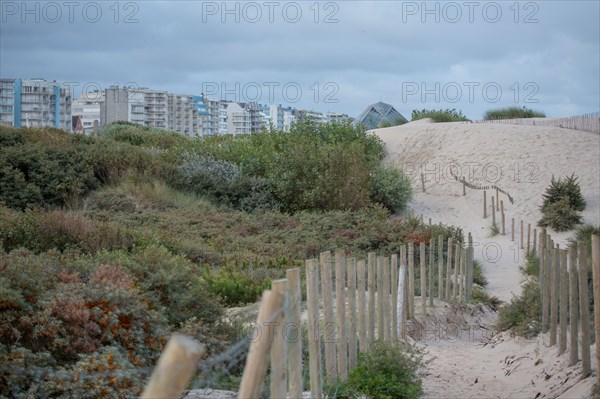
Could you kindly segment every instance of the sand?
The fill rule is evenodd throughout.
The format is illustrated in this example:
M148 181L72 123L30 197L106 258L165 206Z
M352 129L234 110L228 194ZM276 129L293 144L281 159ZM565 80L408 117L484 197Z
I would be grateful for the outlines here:
M520 293L522 278L519 267L523 262L524 251L511 238L511 218L515 218L516 240L520 239L518 228L520 220L534 228L541 216L542 194L553 176L560 177L576 173L588 208L582 213L585 223L600 224L600 135L553 127L518 126L469 123L433 123L423 120L400 126L375 130L376 134L386 143L389 153L386 161L403 168L411 177L415 194L408 211L436 223L456 225L473 234L476 247L475 258L481 262L489 280L488 291L505 301ZM548 335L542 335L531 342L503 333L486 345L473 337L461 339L427 339L423 343L433 359L424 378L425 398L507 398L562 397L569 398L588 397L597 372L596 358L592 359L593 376L579 382L580 366L568 367L568 355L557 356L557 348L548 346ZM491 239L491 195L496 195L495 190L488 190L488 218L483 219L483 191L467 188L466 196L462 196L462 185L454 179L453 175L479 186L496 184L515 200L512 204L506 195L499 193L506 212L506 236L498 235ZM480 332L492 326L496 316L472 323L470 329ZM555 242L565 245L572 233L559 233L549 230ZM425 175L425 193L421 192L421 172ZM498 212L496 221L500 226L500 216Z

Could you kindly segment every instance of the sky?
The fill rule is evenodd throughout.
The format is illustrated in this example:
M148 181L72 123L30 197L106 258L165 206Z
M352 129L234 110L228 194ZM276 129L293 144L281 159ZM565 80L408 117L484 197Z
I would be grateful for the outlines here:
M370 104L381 101L391 104L408 119L413 109L457 109L473 120L481 119L486 110L508 106L526 107L544 111L548 117L571 116L600 111L600 1L594 1L320 1L78 1L0 1L0 78L40 78L70 83L76 95L112 85L153 88L184 94L203 94L219 99L279 104L325 112L341 112L355 117Z

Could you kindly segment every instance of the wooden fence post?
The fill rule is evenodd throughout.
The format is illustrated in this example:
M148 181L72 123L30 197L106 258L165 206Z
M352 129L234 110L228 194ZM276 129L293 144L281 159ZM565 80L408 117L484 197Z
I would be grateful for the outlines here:
M384 300L383 296L384 294L383 286L384 274L384 258L381 256L377 256L377 287L376 291L377 295L377 311L376 309L377 317L377 340L384 340L384 320L385 314L383 304Z
M422 311L422 315L425 316L426 314L426 301L427 297L426 293L427 289L426 261L425 242L421 242L420 245L420 283Z
M466 251L466 280L465 301L470 302L472 298L473 276L474 249L473 244L473 240L470 232L468 235L468 245Z
M496 214L495 201L495 197L493 196L491 197L492 209L492 225L495 225L496 223Z
M524 225L523 220L520 220L520 248L523 249L524 249L524 234L523 229L524 231Z
M455 246L455 253L454 272L453 277L454 277L452 293L452 299L455 303L457 299L458 282L460 270L461 253L461 249L462 247L458 242Z
M528 223L527 234L527 239L526 254L529 255L530 253L530 246L531 238L530 240L531 230L531 225L532 224Z
M408 246L408 294L407 292L408 300L408 313L407 318L412 320L415 316L415 308L414 304L415 290L415 281L414 258L414 243L409 241Z
M534 255L539 254L539 252L537 248L537 230L535 227L533 230L533 241L532 254Z
M464 301L466 273L466 249L462 247L461 252L460 272L459 289L459 303L462 303Z
M287 367L287 348L285 338L283 334L284 330L285 310L280 315L273 319L273 341L271 345L270 358L270 394L272 398L285 398L287 393L287 381L286 377ZM285 299L287 281L279 279L272 282L271 291L284 299L283 305L285 305Z
M570 355L570 360L569 365L572 366L576 364L578 360L578 324L579 320L578 303L579 299L578 292L578 273L576 259L576 249L572 246L568 247L569 255L569 273L570 297L569 310L570 332L570 343L569 347Z
M383 321L384 319L384 327L383 336L385 341L389 342L391 339L391 321L390 290L391 286L390 275L390 261L388 257L383 257L383 271L384 269L383 278L383 306L382 306L384 314Z
M466 189L465 178L463 175L462 180L463 197L464 196L466 196Z
M588 277L587 247L584 242L579 241L577 245L578 246L579 280L579 304L581 327L581 346L582 368L582 378L589 376L591 372L590 341L589 299L587 275Z
M500 202L499 193L499 189L496 185L496 211L499 211L499 200Z
M559 305L560 309L560 331L559 354L563 354L566 350L567 342L567 329L568 321L567 317L568 313L568 282L567 259L567 250L560 250L560 279L559 277L560 284L560 301Z
M406 279L406 265L401 261L398 275L396 303L397 311L397 316L399 323L397 329L396 334L399 339L405 339L405 328L407 317L407 304L405 299L407 298ZM401 249L401 259L404 259L404 257ZM404 247L402 245L402 250Z
M428 283L429 291L428 289L429 306L432 307L434 306L434 268L435 246L435 239L431 237L429 248L429 256L428 279Z
M487 194L485 189L483 192L483 218L486 219L487 217Z
M442 300L444 296L443 273L443 268L444 264L443 259L443 250L444 242L443 235L439 235L438 238L438 300Z
M268 290L263 293L257 319L257 327L259 336L252 343L248 352L247 359L238 393L238 399L253 399L261 397L261 390L265 379L269 361L269 351L272 345L269 327L273 318L281 309L284 304L284 298L281 294Z
M190 380L196 370L197 364L204 353L205 347L194 340L188 337L180 335L174 335L169 340L158 361L157 365L153 371L149 381L144 390L141 397L142 399L177 398L182 395Z
M369 311L368 317L368 329L367 350L371 343L375 341L375 326L376 314L375 301L376 279L376 255L373 251L368 254L368 307Z
M505 217L505 213L504 208L503 201L501 201L501 217L502 231L502 235L506 235Z
M347 285L348 289L347 291L348 295L348 351L349 355L348 360L348 369L351 370L357 366L357 325L356 302L356 262L354 258L347 259L348 279Z
M359 335L359 344L360 352L365 352L367 349L367 337L366 314L366 294L365 290L366 286L365 281L365 261L360 259L357 263L358 285L358 313Z
M511 228L511 241L515 242L515 221L514 217L512 218L511 219L512 223Z
M449 237L447 247L448 245L448 251L446 267L445 295L444 298L446 300L450 300L451 294L450 288L451 274L451 269L453 258L453 248L454 246L453 241L453 237Z
M319 287L318 289L319 278L316 260L306 260L306 272L308 327L309 365L310 383L311 398L322 398L321 361L320 339L319 316ZM260 396L253 396L255 398Z
M391 302L390 300L391 308L391 341L393 342L397 340L398 336L397 332L398 328L398 309L397 305L398 297L398 257L396 254L392 254L391 259L391 274L390 278L391 288Z
M346 381L348 373L347 362L348 351L347 346L347 329L345 317L346 311L345 289L346 285L345 281L346 263L344 251L340 250L335 252L336 264L336 317L338 333L337 345L338 375L341 381Z
M288 269L286 273L287 283L287 296L288 300L286 304L286 326L285 330L286 334L285 338L288 345L288 382L290 399L298 399L302 398L303 386L302 352L302 335L301 304L302 300L301 293L300 268ZM290 338L288 331L293 327L297 333Z
M331 252L327 251L320 254L321 278L321 289L323 297L324 329L323 334L324 334L325 364L325 380L330 383L334 382L337 378L336 357L336 341L340 338L337 334L338 330L334 319L332 289L332 277Z
M553 261L551 268L551 277L550 281L551 286L550 303L550 337L549 346L556 346L557 334L557 321L558 299L559 294L558 289L559 255L560 257L559 248L557 244L557 247L552 249L553 255L552 257Z
M425 180L424 175L425 174L421 173L421 178L422 188L422 192L424 193L426 192L425 187Z
M593 282L594 300L595 334L597 365L598 385L600 385L600 235L593 234L591 242L592 246L592 264Z
M542 307L543 311L542 318L542 331L546 333L549 329L550 323L550 311L551 293L552 287L550 279L551 279L552 261L552 245L550 236L546 234L546 242L544 252L544 263L543 284L544 288L542 296Z

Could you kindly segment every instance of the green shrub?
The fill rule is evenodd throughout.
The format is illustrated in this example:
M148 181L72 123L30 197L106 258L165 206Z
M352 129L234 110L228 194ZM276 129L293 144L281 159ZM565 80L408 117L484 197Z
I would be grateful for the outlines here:
M376 169L372 179L373 188L372 191L372 200L383 205L392 212L395 212L405 208L412 197L412 190L410 178L399 169L392 166L381 166Z
M402 343L375 342L367 352L360 354L357 366L350 373L348 377L348 384L353 390L370 398L387 399L407 399L418 398L422 392L422 382L418 372L425 364L423 352L415 347Z
M541 330L541 305L542 307L540 287L537 281L528 281L523 285L521 295L517 297L513 297L510 303L500 309L499 317L497 323L497 328L502 331L511 330L514 334L530 338L536 336Z
M431 110L424 109L420 110L413 110L411 116L412 122L420 119L431 118L435 122L449 122L470 121L466 116L462 114L462 111L458 111L455 109L435 110Z
M473 301L477 303L482 303L490 306L493 310L497 310L503 302L498 297L491 294L483 288L478 286L473 286Z
M473 263L473 282L478 285L482 287L486 287L488 284L488 280L483 270L483 268L481 264L478 260L474 260Z
M573 173L572 175L564 178L565 179L560 178L557 180L552 176L551 182L543 195L543 199L542 210L546 207L559 201L566 197L567 198L569 207L575 211L583 211L586 206L586 202L581 192L580 186L577 180L578 179Z
M543 118L547 116L541 111L536 111L529 109L524 106L522 108L516 107L509 107L486 111L484 115L484 120L512 119L525 118Z
M539 257L531 253L526 256L525 265L519 267L521 271L524 275L534 277L539 277L540 266L540 262Z
M551 227L558 232L571 230L574 226L581 223L582 219L581 215L570 206L569 201L567 197L563 197L561 200L544 206L542 210L543 216L538 222L538 225L544 227Z
M497 223L493 223L490 227L490 237L493 237L498 235L499 233L499 227Z
M255 280L249 274L223 268L214 273L207 272L204 277L208 284L208 291L221 298L222 302L228 306L237 306L255 302L259 299L265 289L269 289L271 283L271 279L263 279Z

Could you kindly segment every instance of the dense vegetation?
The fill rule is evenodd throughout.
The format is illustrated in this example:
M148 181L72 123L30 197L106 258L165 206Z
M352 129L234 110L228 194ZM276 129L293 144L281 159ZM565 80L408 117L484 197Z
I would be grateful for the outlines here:
M462 112L455 109L447 109L433 110L423 109L421 110L413 110L411 116L412 122L420 119L430 118L435 122L451 122L470 121Z
M512 119L525 118L542 118L546 117L545 113L538 111L533 110L528 108L524 106L522 108L514 106L513 107L509 107L491 110L487 111L484 115L484 120Z
M564 178L555 179L553 175L550 184L543 195L543 203L541 207L541 211L543 216L537 224L543 227L551 227L558 232L570 230L576 225L582 223L582 218L579 212L584 210L586 206L586 202L582 195L579 183L576 176L574 174Z
M237 137L213 137L197 141L173 133L116 122L95 138L70 134L54 129L0 129L0 397L121 397L138 395L167 338L178 330L208 344L208 355L220 351L240 339L241 329L236 320L225 316L224 306L253 302L272 279L281 278L287 268L299 266L323 250L343 249L350 255L363 258L370 250L385 255L397 252L401 241L427 242L439 234L461 238L462 231L446 226L424 226L419 219L390 217L390 212L404 207L410 198L410 181L399 171L381 163L386 151L380 140L357 127L298 124L290 134L275 132Z

